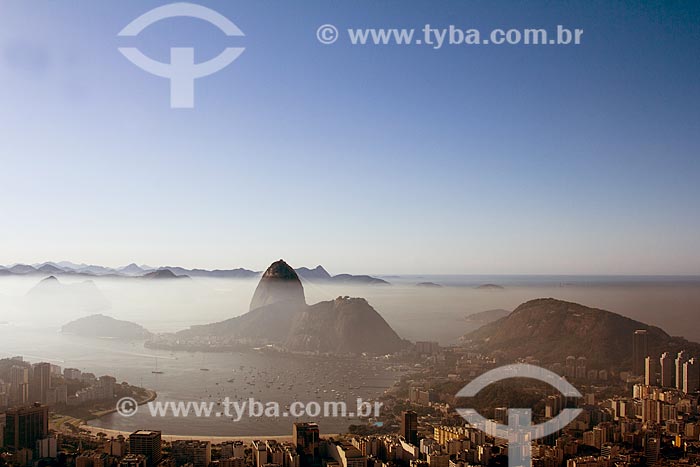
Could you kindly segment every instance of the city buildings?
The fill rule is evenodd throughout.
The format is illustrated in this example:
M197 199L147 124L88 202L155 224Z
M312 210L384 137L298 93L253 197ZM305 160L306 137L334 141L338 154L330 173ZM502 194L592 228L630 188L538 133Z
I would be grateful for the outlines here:
M331 442L329 445L329 453L332 458L339 463L340 467L367 467L367 457L361 453L361 451L349 443Z
M692 358L683 363L683 392L688 394L697 392L700 387L700 365L696 358Z
M129 450L131 454L139 454L144 456L147 467L152 467L158 464L162 457L162 449L161 432L159 431L145 430L139 430L132 433L129 437Z
M669 352L664 352L660 358L660 380L661 386L666 388L670 388L675 386L675 367L673 358Z
M22 366L12 366L10 370L10 395L9 400L10 404L20 406L29 403L29 368Z
M644 376L644 365L645 359L648 355L648 334L647 330L635 330L633 337L632 368L632 374L636 376Z
M177 440L172 443L171 453L177 467L187 464L192 464L193 467L208 467L211 462L211 441L186 440Z
M654 386L658 384L659 378L659 369L660 363L658 359L650 356L645 357L645 373L644 371L646 385Z
M26 449L34 450L38 441L48 436L48 419L49 415L47 406L37 403L32 406L8 410L5 415L5 423L3 439L4 447L15 450Z
M684 384L684 379L683 368L684 364L688 361L690 357L686 351L682 351L677 354L675 361L675 378L676 388L679 390L683 390Z
M51 364L46 362L41 362L32 366L32 375L30 387L30 398L31 402L39 402L43 404L47 404L47 394L51 388L51 377L52 373L51 368Z
M418 445L418 417L416 411L404 411L401 416L401 436L409 443L413 445Z
M293 424L292 438L292 442L298 453L301 458L301 466L314 466L318 464L320 460L319 443L319 429L318 424L307 422L299 422Z

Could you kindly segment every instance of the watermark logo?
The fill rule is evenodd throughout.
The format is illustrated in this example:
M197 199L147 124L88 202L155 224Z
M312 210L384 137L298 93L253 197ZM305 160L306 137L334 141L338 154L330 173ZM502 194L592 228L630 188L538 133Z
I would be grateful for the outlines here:
M353 411L345 401L296 401L285 406L275 401L262 402L252 398L245 400L236 400L227 396L218 402L202 401L164 401L156 400L150 401L145 404L151 417L196 417L200 418L219 417L228 418L235 422L248 418L271 417L269 418L333 417L350 418L379 417L383 403L365 401L361 398L356 399ZM116 405L116 412L125 417L130 417L136 414L139 409L137 401L129 396L119 399Z
M323 24L317 29L316 34L317 39L320 43L328 45L332 44L337 41L339 35L339 31L334 25L330 24Z
M583 410L577 409L565 408L555 417L542 424L531 425L532 416L531 409L517 408L508 410L508 425L502 425L492 420L488 420L473 409L457 408L458 413L473 426L491 436L502 438L508 440L508 451L509 467L531 467L531 442L559 431L573 421ZM483 389L493 383L510 378L531 378L550 384L564 396L578 398L582 397L579 391L559 375L540 367L526 364L512 364L493 369L474 379L457 393L456 397L473 397Z
M138 402L134 398L130 397L124 397L119 399L116 405L116 410L119 415L126 417L130 417L136 414L138 410Z
M205 62L194 63L194 49L190 47L171 47L170 52L170 63L159 62L150 58L134 47L122 47L118 49L127 59L140 68L154 75L170 79L170 108L194 108L194 83L195 79L210 75L219 71L230 64L242 54L245 49L240 47L227 47L217 56ZM228 36L244 36L243 32L230 20L214 10L200 5L189 3L173 3L155 8L136 18L119 32L117 36L135 36L152 24L164 19L176 17L189 17L201 19L217 27Z

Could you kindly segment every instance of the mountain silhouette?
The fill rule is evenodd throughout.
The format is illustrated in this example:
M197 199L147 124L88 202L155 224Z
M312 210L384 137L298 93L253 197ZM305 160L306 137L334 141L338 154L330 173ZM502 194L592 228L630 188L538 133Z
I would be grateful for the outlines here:
M321 302L310 306L306 304L303 287L296 271L282 259L271 264L262 276L251 301L249 313L217 323L194 326L175 335L178 341L211 337L233 339L237 342L254 345L274 344L292 351L322 353L361 353L384 354L398 351L406 345L380 315L364 299L343 297L332 301Z
M631 369L632 355L632 336L636 330L646 330L648 334L648 354L656 357L665 351L674 353L684 349L700 355L700 345L679 337L672 337L661 329L612 312L550 298L529 301L518 306L513 312L474 331L463 337L464 342L476 350L499 356L508 361L520 358L532 357L546 364L561 362L568 356L585 357L590 368L626 370Z
M95 338L137 339L144 339L150 337L151 333L141 326L132 322L120 320L101 314L96 314L78 319L64 325L61 330L62 333Z

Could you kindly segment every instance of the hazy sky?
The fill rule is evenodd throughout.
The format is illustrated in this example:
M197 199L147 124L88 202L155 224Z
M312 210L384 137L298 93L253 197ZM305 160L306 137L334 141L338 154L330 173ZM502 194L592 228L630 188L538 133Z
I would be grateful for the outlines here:
M115 36L133 18L164 2L1 0L0 15L0 264L63 259L116 266L134 261L154 265L262 268L281 256L296 265L324 264L332 272L415 273L571 273L700 274L700 2L588 2L396 1L236 1L202 2L228 16L247 36L229 39L213 26L194 19L173 19L154 24L134 39ZM347 27L435 27L492 28L569 26L586 30L579 47L453 46L431 51L428 47L323 45L316 40L316 28L325 22ZM230 67L196 82L196 108L170 110L168 81L139 70L116 50L133 45L156 60L167 61L172 46L194 46L199 61L215 56L227 45L247 48Z

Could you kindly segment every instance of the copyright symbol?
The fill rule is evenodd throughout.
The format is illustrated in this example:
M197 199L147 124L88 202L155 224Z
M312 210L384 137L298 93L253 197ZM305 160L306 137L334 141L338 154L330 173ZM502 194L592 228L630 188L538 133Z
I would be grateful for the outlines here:
M123 397L117 402L116 406L116 410L121 416L128 417L135 415L138 410L138 402L134 398L130 397Z
M316 36L318 41L323 44L327 45L332 44L338 40L339 34L338 29L334 25L330 24L324 24L319 27L316 32Z

